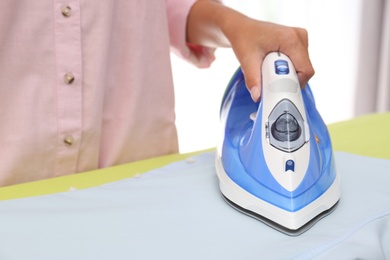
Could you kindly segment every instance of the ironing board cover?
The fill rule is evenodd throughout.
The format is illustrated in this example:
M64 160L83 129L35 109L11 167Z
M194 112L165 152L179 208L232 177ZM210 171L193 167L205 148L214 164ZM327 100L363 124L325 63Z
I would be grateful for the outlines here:
M341 152L335 154L336 163L342 179L342 196L338 208L332 214L320 221L311 229L299 237L289 237L274 230L258 221L236 211L226 204L219 193L217 177L214 171L214 152L206 152L190 159L174 163L139 176L87 189L21 199L8 200L0 202L0 259L7 259L267 259L383 259L390 258L390 160L370 158Z

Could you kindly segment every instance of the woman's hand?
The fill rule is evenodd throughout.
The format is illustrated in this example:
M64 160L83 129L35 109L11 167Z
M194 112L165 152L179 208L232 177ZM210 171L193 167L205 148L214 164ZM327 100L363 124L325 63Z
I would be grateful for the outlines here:
M215 1L207 0L198 0L194 5L188 17L187 32L187 40L191 43L212 47L231 47L240 63L245 79L246 84L254 101L260 100L261 86L261 75L260 70L262 62L265 57L269 52L278 51L287 55L292 61L297 72L301 87L304 87L309 80L314 74L314 70L310 61L308 50L308 35L305 29L290 27L252 19Z

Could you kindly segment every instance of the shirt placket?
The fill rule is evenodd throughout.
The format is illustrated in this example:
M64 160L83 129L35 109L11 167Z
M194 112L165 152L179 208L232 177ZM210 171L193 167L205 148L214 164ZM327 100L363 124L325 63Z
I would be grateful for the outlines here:
M55 175L62 175L76 172L81 140L82 116L82 64L81 41L81 28L80 5L79 0L69 0L65 1L53 1L54 15L54 28L56 59L56 74L58 131L57 138L57 149L55 171Z

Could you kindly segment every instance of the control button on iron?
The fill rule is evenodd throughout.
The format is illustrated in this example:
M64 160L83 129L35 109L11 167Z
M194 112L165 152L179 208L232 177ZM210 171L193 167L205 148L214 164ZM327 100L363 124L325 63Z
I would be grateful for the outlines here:
M275 73L279 75L285 75L289 74L289 69L288 62L285 60L276 60L274 64L275 68Z
M286 171L290 170L294 172L295 164L293 160L287 160L285 166L285 171Z

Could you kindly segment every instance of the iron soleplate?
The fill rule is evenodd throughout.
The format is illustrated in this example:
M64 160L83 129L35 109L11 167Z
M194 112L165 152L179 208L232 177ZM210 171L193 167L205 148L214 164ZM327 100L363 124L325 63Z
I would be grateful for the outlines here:
M292 236L298 236L302 234L308 230L316 223L321 219L333 212L336 208L339 202L339 200L330 208L328 210L324 211L318 215L301 227L295 230L290 229L283 226L265 217L253 212L246 209L238 205L226 197L222 194L223 197L228 204L232 207L238 211L247 215L262 222L272 228L287 235Z

